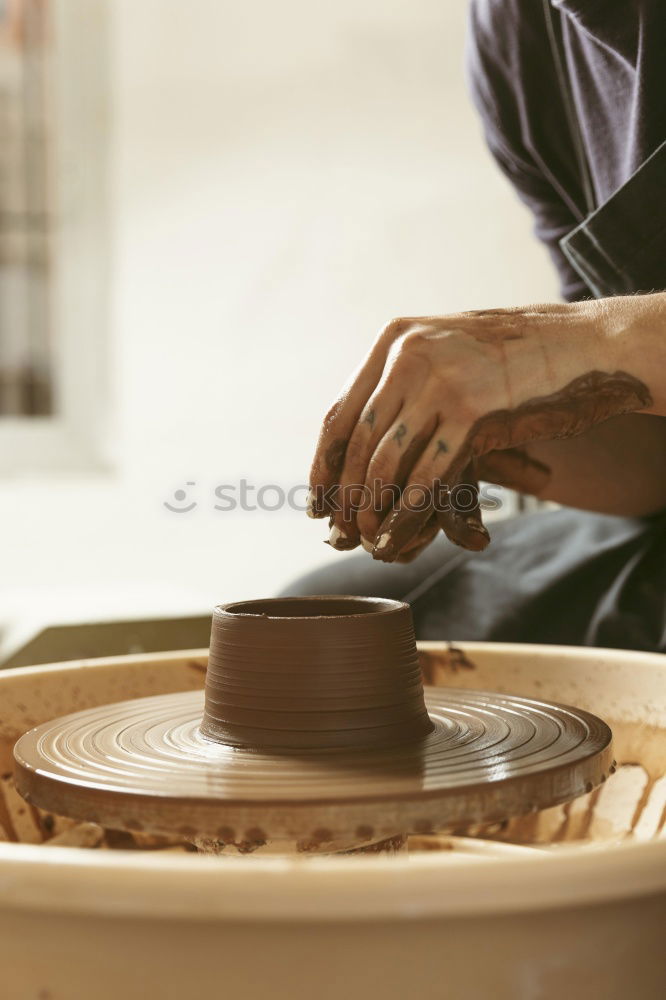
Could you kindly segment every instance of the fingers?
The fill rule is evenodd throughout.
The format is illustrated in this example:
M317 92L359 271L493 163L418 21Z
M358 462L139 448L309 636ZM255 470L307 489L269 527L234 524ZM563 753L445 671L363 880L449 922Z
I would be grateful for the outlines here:
M331 501L337 490L337 486L344 463L349 437L363 407L365 390L360 386L353 386L346 390L331 408L324 419L310 473L310 489L307 501L307 515L314 518L320 518L330 515L332 511Z
M350 437L346 450L344 464L339 476L338 487L335 493L335 510L331 515L329 543L339 549L355 548L361 540L360 530L357 524L357 511L365 510L374 500L366 484L368 467L376 450L386 436L390 436L391 428L399 418L403 400L394 383L389 384L381 383L376 392L370 397ZM394 492L387 507L397 500L398 493ZM374 533L367 537L374 537Z
M328 501L331 491L335 489L342 471L349 441L369 398L380 381L391 345L400 335L407 320L397 320L387 325L376 340L366 359L344 388L324 418L310 472L311 493L308 502L308 514L313 517L324 517L330 513Z
M438 523L452 542L472 551L481 551L490 543L490 536L482 521L479 497L478 479L482 478L522 492L537 495L545 488L550 479L550 469L542 463L532 459L524 452L517 449L492 452L470 462L463 473L461 482L453 486L450 491L450 504L447 510L437 510Z
M401 488L427 443L437 418L432 415L433 408L425 406L430 426L424 429L422 425L424 418L415 406L403 412L404 389L418 383L418 375L422 373L422 361L400 349L404 338L398 338L390 348L381 380L370 397L349 437L335 498L337 510L332 513L330 542L335 548L346 549L355 547L363 536L367 540L373 539L384 513L397 502Z
M435 502L435 520L453 543L472 551L481 551L489 544L490 536L482 521L479 499L478 479L482 478L535 496L544 490L550 479L550 468L517 449L491 452L478 459L470 460L461 472L457 472L465 456L473 449L475 443L468 440L459 450L438 487L433 475L429 487ZM424 529L424 513L407 510L404 498L388 515L378 530L373 555L383 561L402 560L413 548L415 539ZM411 486L421 483L431 475L435 465L432 459L414 470ZM431 455L433 442L442 440L441 426L430 442L429 448ZM435 446L434 458L438 452Z
M436 516L439 525L453 543L472 551L481 551L490 543L490 536L482 521L479 499L479 488L473 462L470 462L463 473L461 482L453 485L449 491L448 503L445 508L437 509Z
M423 532L434 509L443 509L448 500L449 483L458 484L472 457L462 428L454 425L439 424L412 470L399 502L385 517L376 534L373 555L375 559L388 562L394 562L413 540ZM466 538L471 531L476 542L478 518L469 525L455 522L450 518L445 518L444 523L456 540Z
M400 412L377 446L365 470L366 502L358 512L356 518L358 530L363 538L373 541L387 512L399 501L402 489L410 479L413 470L420 459L432 436L433 425L437 418L431 418L430 425L425 428L418 422L424 418L413 410Z
M409 563L415 560L421 553L424 549L428 547L439 533L439 526L433 514L420 535L405 547L397 558L395 562L404 563Z
M533 495L538 495L546 486L550 479L550 468L517 449L494 452L469 462L460 475L458 482L454 482L452 473L460 463L460 454L451 465L446 477L451 485L437 498L437 487L434 482L431 488L435 499L435 522L453 543L472 551L481 551L490 543L490 536L482 521L479 499L478 479L482 478ZM377 544L372 554L383 561L404 561L413 556L416 544L415 537L424 531L422 513L406 511L404 502L389 513L377 533ZM423 468L414 472L416 478L427 474ZM419 551L425 546L419 543Z

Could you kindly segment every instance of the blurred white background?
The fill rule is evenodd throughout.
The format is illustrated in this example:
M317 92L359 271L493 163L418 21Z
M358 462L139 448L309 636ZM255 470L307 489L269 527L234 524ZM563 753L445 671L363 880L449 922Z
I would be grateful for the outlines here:
M82 33L73 48L88 48L82 5L104 11L87 60L95 66L94 45L108 44L108 113L94 134L81 135L64 168L73 170L93 152L104 160L104 204L95 238L106 267L98 328L88 331L105 375L97 404L106 429L97 465L77 472L24 473L1 483L2 556L0 622L38 600L67 617L205 610L220 600L269 595L292 576L323 561L344 558L324 547L325 525L297 512L219 512L212 491L219 483L304 484L321 415L384 321L401 314L435 313L556 298L556 283L543 250L534 242L529 218L489 158L466 88L463 66L466 2L433 0L342 0L326 5L303 1L231 0L60 0L68 30ZM162 504L189 481L190 513L169 513ZM60 267L80 268L81 296L86 296L86 261L74 252ZM68 60L72 88L77 86L77 61Z

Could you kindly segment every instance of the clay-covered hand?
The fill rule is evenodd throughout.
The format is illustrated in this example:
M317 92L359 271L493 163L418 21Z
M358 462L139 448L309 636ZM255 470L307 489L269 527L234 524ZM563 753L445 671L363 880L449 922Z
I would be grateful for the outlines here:
M621 367L625 357L618 345L624 332L623 318L610 299L597 302L469 312L446 316L394 320L380 333L367 357L325 416L311 472L310 516L330 516L330 544L341 550L362 545L383 562L413 558L442 527L451 540L469 549L482 549L489 540L478 505L478 478L538 495L548 483L549 469L520 450L530 442L574 436L610 417L649 408L652 401L645 383Z

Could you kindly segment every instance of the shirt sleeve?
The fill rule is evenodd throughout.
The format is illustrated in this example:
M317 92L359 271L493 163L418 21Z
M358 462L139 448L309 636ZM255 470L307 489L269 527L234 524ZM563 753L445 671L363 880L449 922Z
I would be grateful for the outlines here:
M567 302L589 297L589 290L561 250L559 240L573 229L580 221L532 155L524 139L523 121L530 110L530 102L525 100L527 87L538 85L522 72L519 48L523 42L520 29L520 3L497 0L471 0L466 49L466 72L473 101L480 114L485 140L496 162L534 217L536 235L547 247L559 275L562 296Z

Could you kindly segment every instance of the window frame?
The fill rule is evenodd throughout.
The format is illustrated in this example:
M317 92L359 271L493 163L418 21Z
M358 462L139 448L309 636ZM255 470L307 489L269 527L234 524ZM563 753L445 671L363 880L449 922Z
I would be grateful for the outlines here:
M50 175L53 227L50 240L52 282L50 290L53 343L54 414L47 416L0 416L0 476L107 471L110 467L107 427L110 414L109 358L111 237L109 193L111 117L110 108L110 16L107 4L98 0L51 0L51 30L54 43L48 57L48 73L52 91L52 118L56 125L50 150Z

